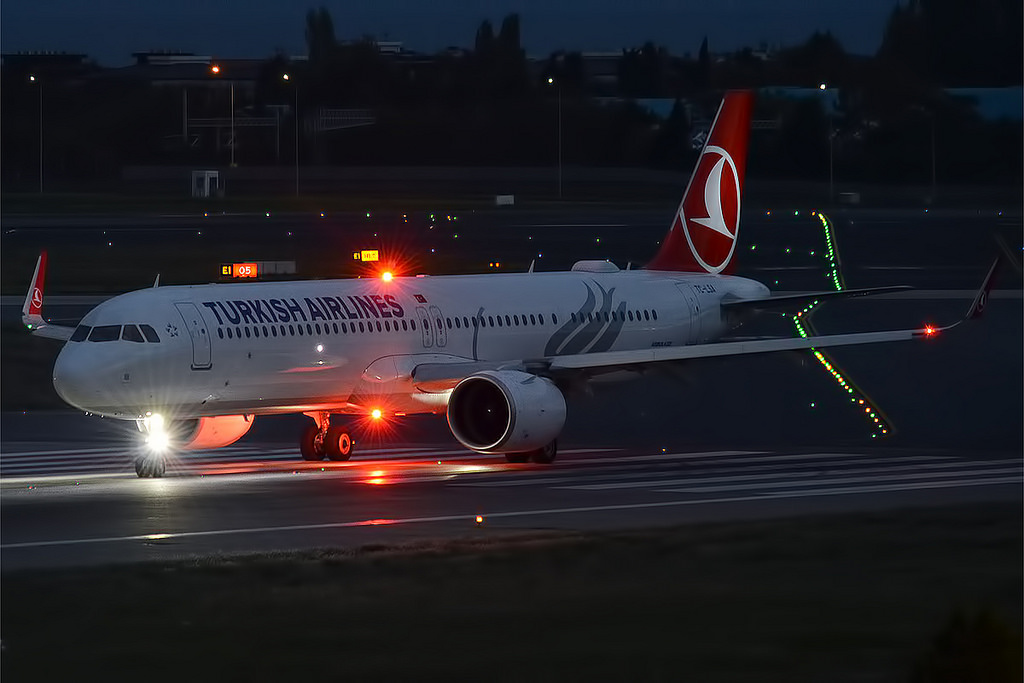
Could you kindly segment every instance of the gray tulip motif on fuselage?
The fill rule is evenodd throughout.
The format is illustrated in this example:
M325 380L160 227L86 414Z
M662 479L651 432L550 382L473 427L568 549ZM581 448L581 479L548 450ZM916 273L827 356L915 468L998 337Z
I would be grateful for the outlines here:
M626 302L613 303L614 287L606 291L598 282L592 283L600 292L602 298L600 308L597 307L597 298L590 284L583 282L587 292L586 299L576 313L575 320L571 318L554 333L546 344L544 354L548 356L603 352L609 350L620 334L626 311Z

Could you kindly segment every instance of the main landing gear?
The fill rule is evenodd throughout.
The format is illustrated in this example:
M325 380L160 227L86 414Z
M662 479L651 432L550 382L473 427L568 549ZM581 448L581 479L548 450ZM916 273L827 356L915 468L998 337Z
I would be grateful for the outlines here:
M332 461L347 461L351 456L354 446L354 442L348 429L342 426L330 426L330 413L323 411L313 413L306 413L316 421L307 427L300 440L300 451L304 460L309 461L322 461L325 457Z
M557 440L554 440L543 447L532 451L511 453L505 453L506 460L510 463L524 463L530 461L540 464L550 464L555 460L557 453Z

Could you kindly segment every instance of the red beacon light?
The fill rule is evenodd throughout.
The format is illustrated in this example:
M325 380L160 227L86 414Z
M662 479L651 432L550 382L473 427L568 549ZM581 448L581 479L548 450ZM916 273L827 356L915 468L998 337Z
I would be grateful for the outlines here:
M931 325L926 325L924 328L924 332L925 336L930 337L937 335L939 331L938 329Z

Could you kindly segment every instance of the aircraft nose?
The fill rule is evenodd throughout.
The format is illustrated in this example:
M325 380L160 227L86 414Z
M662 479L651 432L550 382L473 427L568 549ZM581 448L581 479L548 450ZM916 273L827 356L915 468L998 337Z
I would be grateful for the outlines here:
M89 365L85 363L76 349L67 346L58 354L53 371L53 385L58 395L66 402L75 407L88 411L98 396L96 383Z

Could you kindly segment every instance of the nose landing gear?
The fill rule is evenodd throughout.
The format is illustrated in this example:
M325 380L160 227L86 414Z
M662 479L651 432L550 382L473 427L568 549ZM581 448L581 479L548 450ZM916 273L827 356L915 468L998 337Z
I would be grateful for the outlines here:
M166 463L163 457L155 455L139 456L134 460L134 464L136 473L139 478L160 478L166 473Z
M300 440L300 452L305 461L322 461L325 457L332 461L347 461L351 456L355 443L348 429L342 426L330 426L330 413L323 411L306 414L314 419L314 424L307 427Z

